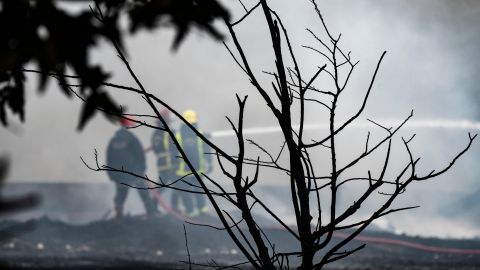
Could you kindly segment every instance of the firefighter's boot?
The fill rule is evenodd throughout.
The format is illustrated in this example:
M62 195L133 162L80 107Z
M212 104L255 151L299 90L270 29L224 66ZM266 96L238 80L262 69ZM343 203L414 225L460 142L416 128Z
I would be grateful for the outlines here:
M115 205L114 208L115 214L115 218L123 218L124 216L123 209L124 211L123 206L124 205Z

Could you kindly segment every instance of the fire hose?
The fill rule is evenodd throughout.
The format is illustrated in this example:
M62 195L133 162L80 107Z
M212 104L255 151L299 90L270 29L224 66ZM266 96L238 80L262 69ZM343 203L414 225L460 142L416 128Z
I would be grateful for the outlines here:
M383 237L365 236L360 235L354 238L354 241L360 241L368 243L377 244L398 246L408 248L434 253L452 254L473 255L480 255L480 249L466 249L446 247L441 247L422 244L404 240ZM222 227L218 224L208 224L199 222L191 219L173 210L156 189L151 189L152 194L162 208L169 214L178 220L187 222L187 223L203 225L213 227ZM335 232L333 236L338 239L344 239L348 237L348 234L339 232ZM272 226L265 229L278 230L286 230L280 226Z
M354 241L360 241L368 243L398 246L427 252L449 254L480 255L480 249L467 249L427 245L405 240L395 239L383 237L365 236L360 235L354 238ZM404 127L427 128L463 129L471 129L480 130L480 122L475 122L464 120L419 120L415 121L408 121ZM151 189L152 194L162 208L175 218L179 220L194 224L198 224L215 227L222 227L217 224L202 224L187 217L173 210L163 198L157 189ZM280 127L265 127L247 128L243 130L244 135L252 135L274 133L282 132ZM216 138L235 136L234 130L218 130L210 133L211 137ZM372 123L360 121L350 125L354 128L365 128L372 127ZM326 129L328 125L320 125L304 125L304 130L321 130ZM388 126L395 126L402 122L395 120L394 121L388 120L386 121L378 121ZM347 233L336 232L332 235L338 239L344 239L348 237ZM267 229L280 230L285 230L282 226L272 227ZM150 148L145 151L152 150ZM294 126L293 129L298 128Z

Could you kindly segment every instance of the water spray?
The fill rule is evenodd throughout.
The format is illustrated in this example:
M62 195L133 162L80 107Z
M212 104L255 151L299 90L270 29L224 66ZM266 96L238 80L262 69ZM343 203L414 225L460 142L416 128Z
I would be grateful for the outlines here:
M412 120L404 124L404 128L429 129L457 129L480 130L480 122L475 122L467 120L456 120L434 119L426 119L422 120ZM266 126L262 127L243 128L243 135L259 135L277 133L281 132L281 128L278 126ZM304 124L304 131L329 130L329 123L323 123L321 124ZM212 137L217 138L228 137L237 135L233 130L218 130L210 133ZM374 123L367 121L358 121L349 125L349 128L363 129L375 127ZM375 121L387 127L392 127L400 125L403 120L392 119L391 120ZM293 125L293 129L299 131L299 125Z

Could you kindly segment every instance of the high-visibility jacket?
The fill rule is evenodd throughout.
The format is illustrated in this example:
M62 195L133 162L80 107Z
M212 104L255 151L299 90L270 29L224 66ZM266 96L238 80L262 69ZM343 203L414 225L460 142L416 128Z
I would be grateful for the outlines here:
M207 145L205 145L201 138L199 138L187 125L182 125L180 129L176 134L176 138L180 146L183 150L190 161L194 169L199 173L206 173L209 160L206 160L205 155L205 150L209 149ZM191 173L190 169L184 160L185 159L180 159L177 170L176 171L176 175L181 177L187 175Z
M163 130L158 129L154 133L152 137L152 148L155 153L157 157L157 169L161 172L171 170L175 170L176 156L177 151L172 139L170 137L168 133Z

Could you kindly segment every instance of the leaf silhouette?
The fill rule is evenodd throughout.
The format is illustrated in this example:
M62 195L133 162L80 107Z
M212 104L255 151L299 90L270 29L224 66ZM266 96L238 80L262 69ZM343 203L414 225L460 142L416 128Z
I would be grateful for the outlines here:
M120 106L116 105L112 98L105 92L99 90L95 92L86 99L82 108L78 128L78 130L82 130L90 119L96 114L97 110L101 110L104 114L111 122L117 120L114 115L120 115L121 113Z
M88 120L92 118L96 112L97 107L97 103L96 94L91 94L85 101L81 111L80 117L79 124L77 128L78 130L82 130L88 121Z
M102 66L93 66L89 61L91 51L97 44L99 39L112 40L124 51L123 43L124 35L119 26L119 21L122 13L128 14L130 34L142 29L151 30L161 26L171 26L177 31L172 46L176 50L194 25L217 39L223 38L221 34L213 25L215 19L229 16L227 11L215 0L160 0L152 1L100 0L96 2L102 11L103 19L99 20L98 14L88 9L77 13L70 13L61 9L56 0L32 0L0 1L2 5L0 12L0 69L0 123L7 125L7 113L6 106L23 121L25 98L22 68L32 62L36 64L40 73L38 90L44 92L51 77L49 74L55 73L61 89L65 95L72 96L64 74L66 70L72 70L78 78L81 87L80 94L88 99L99 99L96 103L111 111L118 110L113 100L98 89L109 76ZM90 107L96 102L90 101L82 109L78 126L81 130L94 114L94 110Z

